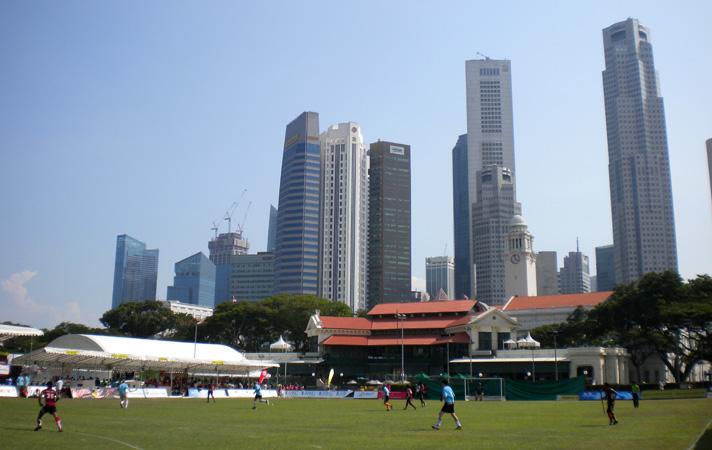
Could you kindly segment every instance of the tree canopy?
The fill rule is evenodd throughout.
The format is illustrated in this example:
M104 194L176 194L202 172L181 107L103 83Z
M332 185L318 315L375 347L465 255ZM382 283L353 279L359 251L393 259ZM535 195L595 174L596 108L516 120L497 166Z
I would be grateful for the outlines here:
M100 320L103 325L124 335L129 336L143 338L152 337L160 333L165 332L174 328L176 324L176 319L175 315L163 302L157 301L144 301L142 302L130 302L124 303L115 308L104 313Z

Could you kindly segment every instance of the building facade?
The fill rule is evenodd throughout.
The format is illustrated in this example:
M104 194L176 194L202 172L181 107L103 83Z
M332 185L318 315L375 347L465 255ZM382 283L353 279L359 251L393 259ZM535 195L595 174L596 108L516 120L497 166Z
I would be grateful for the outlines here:
M215 291L216 267L214 263L201 252L199 252L176 263L174 267L175 273L173 286L167 286L167 300L173 300L188 304L198 305L212 308L215 304Z
M319 277L319 297L345 303L355 312L366 308L366 294L368 235L368 174L369 162L368 155L359 124L348 122L329 127L321 136L321 197Z
M615 278L614 251L613 245L595 247L596 259L596 291L610 291L614 290L616 285Z
M537 295L555 295L559 294L559 278L557 252L553 251L542 251L537 253L536 268L537 291Z
M159 249L146 249L146 244L127 235L117 235L112 301L112 309L126 302L152 300L156 300L157 277Z
M561 294L568 294L587 293L591 291L590 287L589 258L578 250L575 252L570 252L564 259L564 264L560 271L559 277L560 283L560 290Z
M456 144L452 151L453 191L454 256L455 288L452 298L471 298L474 292L473 281L473 269L471 249L470 206L468 168L467 133L459 136Z
M318 281L320 194L320 180L321 162L318 113L313 112L304 112L287 125L285 133L278 205L275 262L275 293L308 294L316 295L318 291Z
M267 252L274 252L276 247L276 243L277 221L278 213L277 209L272 205L270 205L269 223L268 228Z
M426 290L429 295L430 299L444 300L449 299L455 299L455 263L453 258L448 256L440 256L436 257L430 257L426 258ZM445 294L445 298L441 298L441 292Z
M634 282L648 272L677 271L677 254L670 169L663 101L658 84L658 76L655 70L649 30L635 19L628 19L603 29L605 64L603 80L608 146L610 191L612 215L616 283Z
M476 298L489 305L503 304L506 300L505 285L505 268L502 256L505 252L505 238L510 226L510 222L515 215L521 215L521 205L514 200L514 179L509 169L495 165L491 165L477 172L477 200L473 205L472 213L473 233L473 258L476 276Z
M401 302L409 302L411 287L411 194L410 155L411 149L409 145L379 141L370 145L369 154L370 158L369 181L368 276L368 302L369 308L382 303Z
M231 263L231 258L236 255L240 255L247 254L249 250L249 242L244 238L240 230L235 232L221 233L213 239L208 242L209 252L209 258L216 265L215 288L215 296L214 305L218 305L231 299L230 293Z
M528 230L527 224L521 215L514 215L510 222L510 229L505 238L505 251L503 255L503 260L505 271L505 297L509 298L513 296L533 296L537 295L536 265L536 254L533 247L533 236Z
M489 304L500 304L505 301L503 256L504 250L504 240L511 217L516 214L521 214L521 206L516 200L516 175L514 153L511 72L511 62L507 60L494 60L487 58L483 60L466 60L466 84L468 175L470 208L471 250L474 271L476 298Z
M213 315L214 308L192 304L189 304L178 301L167 300L166 302L168 307L173 313L180 314L186 314L192 316L199 322Z
M255 254L236 255L232 257L231 262L230 298L239 301L249 301L253 302L260 301L271 296L274 291L274 254L270 252L260 252Z

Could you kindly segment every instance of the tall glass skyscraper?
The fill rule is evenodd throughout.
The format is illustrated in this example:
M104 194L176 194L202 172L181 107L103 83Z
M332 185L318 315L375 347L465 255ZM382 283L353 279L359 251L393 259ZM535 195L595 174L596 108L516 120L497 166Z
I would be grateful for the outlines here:
M441 289L445 294L445 299L455 299L454 294L454 258L447 256L442 256L438 257L426 257L426 290L429 295L431 300L438 300Z
M459 136L456 144L452 151L453 189L454 235L454 292L450 293L455 299L472 298L473 286L473 269L471 249L470 205L468 171L467 133Z
M368 287L368 300L369 308L381 303L411 302L411 198L410 145L379 141L370 145L369 194L369 214Z
M671 180L663 100L658 84L658 75L655 70L649 30L633 18L603 29L605 64L603 80L608 146L610 194L611 200L616 283L627 283L637 280L646 273L677 269L677 256Z
M286 126L280 183L276 240L275 269L275 293L310 294L316 295L318 290L320 193L320 143L318 114L314 112L304 112Z
M564 256L564 266L561 268L559 277L561 294L567 294L586 293L591 291L589 268L589 258L577 249L576 252L571 252L566 256Z
M117 236L114 279L112 301L112 309L126 302L152 300L156 299L157 274L159 249L146 249L146 244L125 234Z
M278 215L277 208L270 204L270 209L268 229L268 233L267 252L274 252L276 247L276 243L277 221Z
M232 265L231 260L233 256L247 254L249 250L249 242L244 237L241 231L220 234L208 242L209 252L209 258L216 266L215 289L215 295L214 304L216 305L231 300L230 289Z
M597 291L611 291L615 289L616 284L615 280L614 249L613 245L595 247L596 261L596 271Z
M167 286L167 300L177 300L184 303L210 307L214 307L215 303L216 266L210 259L201 252L200 252L180 261L175 264L175 273L173 286Z
M488 58L483 60L466 60L466 81L468 178L469 190L472 264L474 265L475 291L471 293L479 300L489 304L502 304L505 300L505 275L503 258L505 239L512 216L521 214L521 206L516 200L516 180L514 152L511 74L511 63L507 60L493 60Z

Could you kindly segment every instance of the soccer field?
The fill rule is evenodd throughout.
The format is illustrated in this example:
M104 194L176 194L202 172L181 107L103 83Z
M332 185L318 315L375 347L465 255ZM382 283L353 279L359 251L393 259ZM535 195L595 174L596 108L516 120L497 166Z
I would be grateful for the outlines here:
M688 449L712 419L712 400L702 399L643 401L636 411L630 402L617 402L616 409L620 425L610 426L599 402L586 401L538 402L457 402L456 410L464 426L463 431L455 431L451 417L445 417L441 431L431 429L441 405L431 400L424 409L402 411L403 401L394 401L394 411L386 412L378 400L330 400L284 399L272 401L270 406L259 404L257 410L251 410L251 400L219 399L215 404L193 399L132 400L128 410L120 409L118 400L63 400L57 406L66 431L58 434L51 416L44 416L44 430L33 432L38 407L35 399L0 399L0 449L84 449L111 448L158 449L181 448L289 448L294 449L435 448L570 449Z

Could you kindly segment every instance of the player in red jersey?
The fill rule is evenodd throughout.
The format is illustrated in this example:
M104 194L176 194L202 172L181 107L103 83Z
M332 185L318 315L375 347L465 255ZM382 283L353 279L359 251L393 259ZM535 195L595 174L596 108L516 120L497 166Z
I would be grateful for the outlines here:
M59 433L63 431L61 419L56 413L56 403L59 399L58 392L53 389L51 380L47 384L47 388L40 393L38 399L41 409L37 418L37 425L34 431L39 431L42 427L42 421L41 419L45 413L50 414L54 417Z

